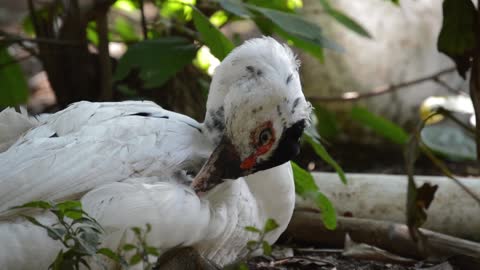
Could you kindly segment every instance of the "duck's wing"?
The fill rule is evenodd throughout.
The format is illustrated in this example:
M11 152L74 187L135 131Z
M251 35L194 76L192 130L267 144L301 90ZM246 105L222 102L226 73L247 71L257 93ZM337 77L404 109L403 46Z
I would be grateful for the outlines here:
M138 176L165 175L170 176L176 173L179 169L187 167L192 163L203 161L210 153L211 147L202 133L198 123L188 117L165 110L153 103L147 102L96 103L82 102L73 105L63 111L43 118L41 125L29 131L6 151L0 154L0 213L11 207L35 200L47 200L76 199L86 192L103 184L119 181Z
M160 252L176 246L191 246L198 242L217 236L231 221L225 217L225 210L216 208L214 213L207 201L203 201L188 187L170 182L159 182L152 177L148 179L140 178L131 179L127 182L117 182L103 185L92 190L83 196L82 201L83 210L101 224L105 231L101 236L102 246L111 248L115 252L120 251L125 244L132 244L140 246L131 228L136 227L142 228L148 245L161 249ZM44 229L19 218L14 221L0 222L0 269L45 269L52 263L62 246L60 241L56 241L49 237ZM34 216L38 221L47 226L57 222L55 217L47 213L42 213ZM146 233L146 224L151 224L151 231ZM158 182L152 186L143 182ZM93 269L97 269L96 264L92 262ZM112 265L107 269L117 269ZM111 259L104 262L112 263Z
M106 232L106 237L102 240L102 244L113 249L121 248L124 244L135 241L135 235L131 228L138 227L145 229L147 223L152 228L147 237L149 245L166 249L178 246L190 246L200 241L216 237L216 233L224 230L220 227L225 226L226 222L215 222L218 218L213 217L208 201L200 199L190 187L171 182L158 182L152 185L144 183L145 179L140 178L121 183L117 182L101 186L87 193L82 199L83 210L93 217L102 225ZM217 208L217 216L222 212Z

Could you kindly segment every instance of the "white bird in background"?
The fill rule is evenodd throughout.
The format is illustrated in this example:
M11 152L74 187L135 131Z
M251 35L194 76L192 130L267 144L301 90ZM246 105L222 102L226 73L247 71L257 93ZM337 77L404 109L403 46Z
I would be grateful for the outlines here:
M85 211L95 218L106 229L101 244L114 250L133 237L129 228L150 223L153 229L148 235L148 244L165 250L178 246L192 246L202 255L220 265L225 265L246 253L246 243L257 236L244 230L245 225L261 227L268 218L274 218L281 227L267 235L266 241L273 243L285 229L293 213L295 195L292 171L288 161L299 152L299 138L308 124L311 107L303 95L298 72L298 62L290 49L271 38L264 37L250 40L232 51L215 71L209 93L205 121L201 124L188 117L165 110L151 102L132 101L113 103L78 102L60 112L44 117L0 155L0 226L0 269L46 269L54 259L61 247L60 243L49 238L45 231L12 214L8 208L35 200L50 200L81 199ZM35 217L45 224L54 223L53 217L40 213ZM0 121L10 118L3 116Z

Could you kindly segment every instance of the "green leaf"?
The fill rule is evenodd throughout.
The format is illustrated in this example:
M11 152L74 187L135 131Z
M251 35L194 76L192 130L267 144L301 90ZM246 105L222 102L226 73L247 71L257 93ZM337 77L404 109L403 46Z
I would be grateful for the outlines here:
M11 208L11 209L26 208L35 208L46 209L50 209L53 207L52 204L46 201L32 201L27 203L26 203L20 206L16 206Z
M263 241L262 243L262 247L264 255L269 256L270 256L272 252L272 248L270 244L266 241Z
M423 143L429 148L439 154L446 157L451 160L455 161L468 160L477 160L477 152L475 140L465 131L458 126L444 125L432 125L430 126L425 126L420 133Z
M238 270L249 270L249 268L245 263L241 263L238 267Z
M119 36L122 41L127 42L135 42L140 40L140 38L137 34L132 24L126 18L122 17L116 17L114 21L113 31Z
M319 0L322 5L326 13L333 18L339 23L346 27L347 28L360 35L367 38L371 38L371 35L359 24L348 16L342 12L338 10L331 7L328 0Z
M101 233L104 231L100 224L99 224L94 220L89 218L83 217L76 219L73 220L72 225L78 224L78 225L82 226L86 226L91 228L96 231L96 232Z
M254 5L260 7L287 12L291 12L294 10L293 9L289 7L289 1L283 0L250 0L246 1L246 3Z
M142 229L138 227L132 227L131 229L137 236L138 237L140 238L142 234Z
M83 251L90 255L92 255L96 253L97 247L99 244L99 234L93 230L89 227L81 227L80 230L81 232L77 238L78 242L83 249Z
M267 233L272 231L279 227L278 223L273 219L269 218L266 222L263 229L264 233Z
M318 59L322 63L324 59L324 52L322 45L317 43L291 34L285 31L281 28L276 26L275 31L275 32L284 39L296 47L301 49L307 52Z
M136 247L136 246L132 244L125 244L122 249L125 251L129 251L137 248Z
M142 260L142 256L139 254L134 254L136 255L132 256L129 262L129 265L134 265L138 263Z
M255 227L251 226L246 226L245 229L247 231L257 233L261 233L261 231Z
M193 21L196 28L199 32L203 43L208 46L212 54L220 60L224 59L234 47L233 43L221 32L210 22L208 18L204 15L196 8L194 8L193 13Z
M56 270L60 270L62 269L63 261L63 254L64 256L63 250L60 250L55 259L49 267L49 269Z
M470 67L471 64L470 59L473 54L474 49L476 45L475 33L477 28L477 14L476 9L471 0L444 0L443 5L443 24L438 39L437 47L439 51L447 55L456 63L457 69L460 75L465 78L466 73Z
M331 9L326 12L338 22L354 32L362 36L367 38L371 38L371 37L370 33L359 24L355 21L340 11L335 9Z
M192 10L193 6L196 2L196 0L160 0L160 13L163 18L173 19L179 21L183 23L190 21L192 18Z
M322 193L318 191L314 192L307 192L306 197L311 199L321 211L322 215L322 221L327 229L328 229L332 230L336 228L337 224L336 211L333 205L329 199Z
M332 138L336 137L339 133L339 129L337 125L337 119L333 113L322 106L316 105L314 111L314 115L316 118L313 123L320 136L323 138Z
M66 216L74 220L79 219L83 217L83 212L81 209L81 202L79 201L64 201L66 202L62 202L55 205L55 208L59 210L61 214Z
M332 41L329 40L322 35L322 31L320 27L312 23L305 20L298 15L265 8L262 8L251 5L246 5L250 10L255 11L261 14L272 21L276 25L280 28L285 32L305 42L308 42L316 44L319 46L339 51L344 51L341 47Z
M242 2L234 0L220 0L219 2L222 8L231 13L242 18L247 19L253 17L253 14L244 6Z
M408 142L409 136L407 132L397 125L390 121L380 116L374 114L369 111L365 108L359 107L354 107L351 111L351 115L352 119L360 123L376 132L376 133L397 144L404 145Z
M251 250L255 248L256 248L256 247L258 243L258 241L253 240L249 240L247 243L247 248Z
M295 189L296 193L303 197L307 192L312 191L318 191L318 188L311 174L307 171L303 169L298 165L294 162L291 162L294 177Z
M27 82L23 73L15 59L9 55L6 47L0 46L0 107L16 106L27 102L29 92Z
M146 233L149 233L151 231L152 227L150 223L147 223L146 226Z
M138 75L143 84L143 88L152 88L161 86L176 73L192 61L196 55L196 46L189 41L180 37L169 37L152 40L147 40L131 45L120 60L114 74L113 79L118 82L124 80L134 71L138 70Z
M305 138L306 142L310 144L313 148L316 154L320 157L327 163L334 168L343 183L346 184L347 180L345 174L343 170L338 164L329 154L325 148L323 146L318 140L318 139L313 136L307 132L305 132L303 137Z
M148 247L145 248L145 251L148 253L146 254L157 256L159 256L159 252L158 252L157 248L148 246Z
M311 174L293 162L291 162L294 176L295 185L295 189L297 193L302 197L306 199L312 200L316 205L322 212L322 220L326 228L331 229L336 228L336 212L332 204L325 195L319 192L318 188Z
M66 232L66 229L62 228L49 228L47 231L48 236L53 239L56 240L62 239Z
M99 42L99 39L97 31L96 23L93 21L92 21L88 23L86 30L86 34L87 38L93 45L98 46Z
M108 248L100 248L102 249L97 250L97 254L100 254L105 256L115 261L120 263L122 260L120 256L110 249Z

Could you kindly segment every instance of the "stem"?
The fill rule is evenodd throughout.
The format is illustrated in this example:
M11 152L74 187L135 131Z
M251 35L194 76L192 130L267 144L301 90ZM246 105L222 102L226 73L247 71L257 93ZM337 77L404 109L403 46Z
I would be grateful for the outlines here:
M146 20L144 10L144 0L139 0L140 6L141 15L141 19L142 31L144 40L148 39L147 33L148 34L146 23Z
M107 13L108 8L105 10L99 11L96 15L96 22L99 41L98 49L99 53L100 73L100 100L104 101L113 100L112 77L112 71L110 58L109 51L108 28Z
M414 85L428 81L434 80L442 75L450 73L456 71L456 67L451 67L430 75L422 77L409 81L397 84L394 84L378 87L366 93L350 92L345 93L340 96L332 97L312 96L306 98L309 100L315 102L329 102L350 101L354 101L384 94L391 92Z

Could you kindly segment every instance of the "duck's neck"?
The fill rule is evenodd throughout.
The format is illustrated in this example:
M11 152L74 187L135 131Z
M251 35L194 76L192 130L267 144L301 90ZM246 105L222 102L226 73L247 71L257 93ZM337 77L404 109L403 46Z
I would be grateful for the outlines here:
M286 228L292 216L295 204L295 193L294 180L291 166L289 162L287 163L264 171L258 172L245 178L250 190L256 199L259 210L259 215L265 219L272 218L281 226L278 229L268 234L268 240L276 241L279 236Z
M226 80L223 67L224 66L229 63L222 63L216 70L211 83L208 96L206 109L206 113L203 124L203 130L206 135L213 144L217 146L220 141L222 136L225 128L225 115L224 104L225 98L229 90L230 80Z

